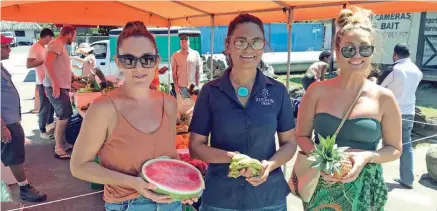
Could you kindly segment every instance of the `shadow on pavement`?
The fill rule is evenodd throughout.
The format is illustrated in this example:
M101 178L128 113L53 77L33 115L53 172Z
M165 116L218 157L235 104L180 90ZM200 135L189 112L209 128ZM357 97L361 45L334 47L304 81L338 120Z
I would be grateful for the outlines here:
M59 211L65 210L72 211L104 211L104 204L101 193L86 196L58 202L53 202L54 201L67 198L74 197L79 195L92 193L98 191L91 189L90 183L74 178L70 172L69 161L54 159L54 147L55 139L49 140L40 139L38 129L34 129L26 138L25 148L26 156L26 160L24 164L27 177L30 183L39 191L47 194L47 201L52 203L24 210ZM8 210L18 208L20 204L27 206L35 205L36 203L27 202L19 200L19 188L16 184L10 186L12 198L14 202L10 203L1 203L2 210Z
M427 173L422 175L419 181L420 184L428 188L435 190L437 190L437 182L432 179L431 176Z

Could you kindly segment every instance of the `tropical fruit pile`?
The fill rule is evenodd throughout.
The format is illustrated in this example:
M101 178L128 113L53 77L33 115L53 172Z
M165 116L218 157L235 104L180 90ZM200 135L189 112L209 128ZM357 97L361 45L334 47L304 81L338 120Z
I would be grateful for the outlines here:
M338 147L335 143L336 137L335 135L325 138L320 135L318 135L320 142L316 147L311 153L307 160L313 161L311 167L316 168L334 177L334 178L341 179L348 174L351 170L353 166L353 161L350 156L345 153L346 147Z
M201 173L203 175L205 175L208 167L208 165L207 163L200 160L195 159L191 158L190 154L188 153L179 153L179 155L182 161L186 162L192 165L198 169Z
M237 154L235 155L234 155L229 166L229 170L228 177L237 178L240 176L240 170L245 169L249 169L251 172L253 177L258 176L259 176L262 169L262 166L260 161L256 159L254 159L246 155L242 154Z
M158 188L152 191L157 192L155 193L169 195L173 200L178 201L194 198L200 198L204 188L204 181L200 171L192 165L182 161L165 157L162 157L150 160L144 163L142 167L141 175L144 180L154 185Z
M189 145L189 134L179 134L181 135L176 135L176 149L187 149Z

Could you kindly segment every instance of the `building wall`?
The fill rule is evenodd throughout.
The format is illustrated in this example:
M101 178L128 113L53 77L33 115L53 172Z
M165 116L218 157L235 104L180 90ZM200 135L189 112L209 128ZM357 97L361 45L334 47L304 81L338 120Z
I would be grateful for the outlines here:
M399 43L406 43L410 46L411 59L415 63L417 50L419 34L420 21L421 13L395 13L393 14L375 15L373 18L374 27L377 29L376 44L376 51L372 61L376 63L389 64L394 63L392 58L394 46Z
M429 43L425 41L423 44L423 59L421 64L423 65L434 53L434 52L431 47L430 44L431 43L434 48L437 49L437 17L437 12L428 12L426 15L425 23L424 28L424 38L426 37L429 41L430 43ZM437 66L437 57L435 57L425 66ZM427 37L429 36L436 36L436 37Z

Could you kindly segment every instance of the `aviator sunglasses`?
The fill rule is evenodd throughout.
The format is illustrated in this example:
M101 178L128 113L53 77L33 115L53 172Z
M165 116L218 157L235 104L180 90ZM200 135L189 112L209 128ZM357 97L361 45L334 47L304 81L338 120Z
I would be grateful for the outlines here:
M156 61L159 57L159 55L147 54L146 54L139 58L129 54L125 55L117 55L117 57L122 66L127 69L132 69L136 67L138 61L140 61L141 66L144 68L151 68L155 66L156 62Z
M363 57L369 57L373 54L374 50L374 46L370 45L362 45L360 46L359 47L359 54ZM357 48L356 50L355 46L347 46L342 48L341 47L341 52L344 57L347 58L351 58L355 56L357 52Z

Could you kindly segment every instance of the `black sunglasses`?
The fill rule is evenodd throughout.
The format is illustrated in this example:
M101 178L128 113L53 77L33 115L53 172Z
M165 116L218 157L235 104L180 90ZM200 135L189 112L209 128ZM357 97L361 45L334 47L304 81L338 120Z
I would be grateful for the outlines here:
M181 37L180 40L188 40L188 37Z
M156 61L159 57L159 55L156 55L146 54L139 58L129 54L125 55L117 55L117 57L122 66L127 69L132 69L136 67L138 61L140 61L141 66L144 68L151 68L155 66L156 65Z
M362 45L360 46L359 47L359 54L363 57L369 57L373 54L374 50L374 46L370 45ZM341 52L344 57L347 58L351 58L355 56L357 52L357 48L356 50L355 46L347 46L342 48L341 47Z

